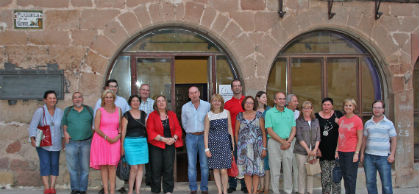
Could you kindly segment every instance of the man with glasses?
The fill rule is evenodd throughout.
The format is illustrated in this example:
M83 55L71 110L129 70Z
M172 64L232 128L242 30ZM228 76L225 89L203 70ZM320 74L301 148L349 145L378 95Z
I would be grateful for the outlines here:
M283 166L284 179L283 184L284 182L283 190L288 194L292 193L292 172L291 174L292 164L293 151L294 150L290 149L291 145L296 133L296 123L294 117L294 112L289 109L285 107L286 103L286 99L285 94L281 92L277 92L274 97L275 108L271 108L266 112L265 121L265 128L267 128L269 140L268 142L269 164L271 171L271 181L272 189L274 193L279 193L279 182L281 167L281 163Z
M64 111L64 115L61 122L63 126L64 136L66 145L66 149L65 149L67 166L70 176L71 194L86 194L88 187L88 183L89 169L91 140L93 133L92 129L93 117L93 111L91 107L83 104L83 95L79 92L73 92L72 99L73 105L68 107Z
M236 116L239 114L237 113L243 112L243 110L241 104L244 98L243 94L242 93L242 85L240 80L238 79L234 79L231 83L231 89L233 92L233 97L225 103L224 108L230 112L231 122L233 133L234 135L235 133ZM237 186L237 179L234 177L229 177L228 183L229 183L228 193L231 193L235 191ZM245 185L244 179L240 179L241 185L241 189L244 193L248 193L247 189ZM237 158L237 148L236 150L235 148L233 153L235 158Z
M384 113L385 104L382 100L377 100L372 103L373 113L372 118L365 123L363 141L361 149L361 156L360 161L364 163L364 168L366 179L367 192L373 194L378 193L376 175L378 170L381 179L382 187L382 193L389 194L393 194L392 186L391 165L394 161L397 141L396 138L397 134L393 122L387 119Z
M126 99L120 96L116 96L115 102L115 105L122 109L122 116L126 111L130 110L130 107L127 102ZM111 80L107 80L105 84L105 90L109 90L108 89L113 91L115 95L117 95L118 91L118 84L116 80L114 79L109 79ZM95 106L94 113L101 107L101 98L99 98Z

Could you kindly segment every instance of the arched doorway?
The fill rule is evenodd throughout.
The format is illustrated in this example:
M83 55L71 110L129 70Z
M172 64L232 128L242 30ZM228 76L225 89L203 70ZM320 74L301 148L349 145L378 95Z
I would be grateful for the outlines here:
M316 112L320 110L321 99L325 97L330 97L334 99L335 103L335 109L342 110L342 104L344 99L349 98L354 98L358 104L358 113L364 120L369 119L372 111L371 104L375 99L383 99L382 79L377 70L377 65L374 60L372 55L360 44L355 40L341 33L332 31L320 30L303 34L299 36L286 45L278 55L272 66L268 80L267 87L267 92L271 98L275 92L280 91L296 94L299 98L300 102L307 100L312 101Z
M201 92L201 99L208 101L210 96L215 93L219 93L227 85L229 89L230 82L234 79L239 77L231 59L222 47L212 39L206 35L192 29L179 27L163 27L150 30L143 33L124 47L115 59L108 72L107 79L112 78L118 80L120 87L119 95L127 98L133 94L137 94L141 84L146 83L150 85L150 96L163 95L167 97L169 108L177 113L179 119L181 119L181 109L182 105L189 101L188 94L188 89L191 85L195 85L199 87ZM187 156L185 147L177 149L175 171L177 181L187 181ZM229 95L227 91L224 95L227 99Z

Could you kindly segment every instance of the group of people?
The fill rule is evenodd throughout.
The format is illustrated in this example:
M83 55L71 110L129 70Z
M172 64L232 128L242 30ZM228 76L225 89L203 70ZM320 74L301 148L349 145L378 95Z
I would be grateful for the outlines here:
M40 169L45 193L55 193L55 182L59 172L58 165L60 150L65 147L67 165L69 172L72 193L86 193L87 188L89 168L100 169L104 193L115 193L116 167L122 155L131 168L128 184L128 194L139 193L146 164L146 181L150 181L151 193L161 193L172 193L174 188L174 170L175 148L183 146L185 142L188 159L188 174L190 193L196 194L198 190L197 179L197 162L199 162L201 176L200 191L204 194L208 193L209 168L212 170L218 193L223 194L235 192L238 178L242 184L241 188L244 193L269 193L270 183L273 193L279 193L279 173L283 172L283 192L313 193L313 176L306 173L306 164L320 162L322 193L333 194L341 192L340 184L332 181L334 167L338 164L341 168L346 194L355 194L358 163L364 162L368 193L377 193L376 172L380 174L383 193L392 193L391 165L394 161L396 142L396 133L393 123L384 116L385 103L379 100L372 102L373 116L363 125L362 121L355 113L357 105L354 99L345 99L344 104L344 113L333 109L333 98L323 98L320 112L314 114L312 102L308 101L302 102L301 113L297 108L299 104L296 95L277 92L274 96L274 107L267 106L267 94L260 90L255 97L243 95L241 80L231 81L232 98L226 102L220 94L214 94L208 102L200 99L200 92L197 86L191 86L188 91L190 101L183 105L180 122L173 111L168 110L168 103L165 96L159 95L153 99L149 98L150 88L148 84L141 85L138 95L129 96L128 102L117 94L118 85L116 80L108 80L103 93L93 109L83 103L83 96L79 91L72 94L73 105L68 107L63 111L56 107L57 99L54 91L45 92L44 99L45 105L37 109L30 124L29 133L32 145L36 148L40 161ZM35 138L38 125L50 125L52 146L36 147ZM238 177L229 177L227 172L235 161L238 171Z

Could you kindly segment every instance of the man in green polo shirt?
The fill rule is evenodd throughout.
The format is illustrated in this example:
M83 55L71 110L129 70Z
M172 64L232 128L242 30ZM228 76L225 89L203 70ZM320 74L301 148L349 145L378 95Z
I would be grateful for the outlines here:
M92 129L93 111L91 107L83 104L83 95L79 92L73 92L72 99L73 105L66 108L64 111L62 122L66 145L66 150L65 148L67 165L70 174L71 192L73 194L78 193L83 194L87 192L88 180L90 156L90 150L91 138L93 133Z
M274 193L279 193L279 180L280 176L281 164L283 165L284 180L283 182L284 184L283 189L285 193L290 194L292 191L292 173L291 175L293 150L290 148L296 132L296 123L294 117L294 112L285 107L286 103L286 98L285 94L281 92L277 92L274 98L275 108L271 108L266 112L265 121L265 126L268 132L268 137L270 137L270 141L268 141L269 164L271 171L271 181L272 189Z

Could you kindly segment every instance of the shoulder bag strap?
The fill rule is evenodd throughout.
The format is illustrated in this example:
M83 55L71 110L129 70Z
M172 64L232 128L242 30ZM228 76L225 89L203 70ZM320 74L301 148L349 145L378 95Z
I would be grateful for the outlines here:
M43 116L42 123L43 121L43 126L46 126L47 124L46 118L45 115L45 111L44 107L42 107L43 111Z

